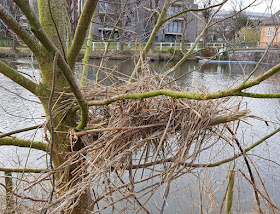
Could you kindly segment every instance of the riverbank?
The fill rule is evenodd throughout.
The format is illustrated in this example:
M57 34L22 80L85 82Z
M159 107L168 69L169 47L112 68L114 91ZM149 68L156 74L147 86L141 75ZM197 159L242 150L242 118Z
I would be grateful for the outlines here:
M10 47L0 47L0 58L8 58L25 57L29 57L33 54L32 53L28 48L20 48L16 49L19 51L15 52L11 50L13 49Z
M262 63L269 64L278 64L280 56L280 50L269 50L266 54L265 50L259 49L248 49L244 50L232 50L227 52L227 56L225 59L225 61L217 59L211 59L211 57L201 57L201 53L197 52L187 59L189 61L197 61L201 60L206 61L209 63L235 63L233 62L254 63L259 62L262 58ZM120 60L135 59L139 58L140 52L139 50L124 50L126 51L109 50L107 54L104 57L104 50L96 50L91 52L90 59L94 59L109 58L113 60ZM150 51L147 56L147 59L153 61L176 61L180 60L183 56L182 52L178 50L173 50L172 48L166 51ZM12 51L11 47L0 47L0 58L10 58L29 57L33 54L28 48L24 47L18 48L16 53ZM85 51L83 48L78 56L79 60L83 58ZM263 53L265 55L263 58Z
M106 57L107 57L114 60L125 60L131 58L138 58L141 51L137 50L113 51L109 51L104 57L104 50L97 50L95 51L91 51L90 58L91 59L100 59ZM172 52L173 51L169 51L153 52L151 50L147 56L147 59L153 61L163 61L172 60L176 61L180 60L182 56L181 52L176 51ZM12 58L25 57L29 57L33 54L32 53L28 48L23 47L17 48L18 52L14 53L10 47L0 47L0 58ZM85 51L83 48L77 58L82 59L84 55ZM194 56L190 58L187 60L197 61L198 59Z

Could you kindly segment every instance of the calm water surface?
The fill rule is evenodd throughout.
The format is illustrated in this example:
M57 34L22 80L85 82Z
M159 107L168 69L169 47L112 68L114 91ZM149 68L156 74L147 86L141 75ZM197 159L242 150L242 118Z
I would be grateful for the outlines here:
M199 198L202 197L203 201L204 212L207 213L219 206L223 198L227 182L226 175L228 168L234 164L231 163L215 169L194 171L194 174L182 177L172 184L167 202L167 207L164 213L200 213L199 205ZM30 93L0 74L0 93L1 97L0 110L0 132L6 132L44 122L44 111L36 98ZM187 62L173 75L175 79L184 76L178 80L181 83L198 87L209 87L209 91L223 90L244 81L248 74L254 69L255 65L235 64L210 64L204 65L194 62ZM259 172L274 203L280 206L280 175L279 155L280 143L279 134L271 138L251 152L249 157L256 163L255 167ZM25 166L30 167L46 167L45 162L45 156L41 152L4 146L0 149L0 167L21 167ZM240 108L245 109L250 109L253 115L278 123L280 122L279 99L260 99L244 98ZM269 123L269 127L263 122L253 119L248 119L246 124L242 124L239 133L241 141L244 145L250 145L277 128L280 125ZM252 188L246 180L239 175L236 183L234 208L236 212L251 212L253 207L253 192ZM28 58L11 60L9 61L16 69L35 81L40 82L40 75L37 64ZM280 91L280 75L274 75L273 77L259 85L252 88L248 91L259 93L275 93ZM129 75L134 65L133 61L108 61L105 65L113 70L115 65L117 70L125 74ZM148 208L153 210L153 213L159 213L158 209L162 204L162 200L161 196L164 186L149 204ZM175 62L171 62L167 66L166 62L153 62L150 68L162 73L172 66ZM202 185L207 183L210 179L214 182L205 190L206 194L202 196L198 194L197 188ZM261 65L252 78L271 68L271 65ZM204 162L213 162L217 160L216 156L209 159L210 152L199 158ZM89 79L94 80L96 68L91 67L89 71ZM32 137L37 140L43 140L42 133L39 130L37 134L32 134ZM244 171L248 177L247 169L242 163L235 168ZM26 138L30 138L32 132L19 134L17 136ZM226 150L220 157L235 154L230 150ZM77 64L76 68L78 78L80 75L81 65ZM91 64L99 65L99 60L91 60ZM201 176L201 183L197 183L196 176ZM208 203L206 199L213 198L212 203ZM256 179L260 185L260 182L255 172ZM119 75L120 79L124 75ZM260 188L263 193L264 188ZM109 84L109 80L105 80Z

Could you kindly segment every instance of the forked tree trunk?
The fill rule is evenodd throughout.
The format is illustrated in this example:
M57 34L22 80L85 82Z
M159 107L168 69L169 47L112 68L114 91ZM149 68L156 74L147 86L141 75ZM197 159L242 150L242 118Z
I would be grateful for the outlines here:
M61 16L64 12L63 0L51 0L51 15L49 11L48 1L44 0L38 0L39 18L42 26L51 39L63 54L67 55L66 44L66 33L64 19L61 19ZM53 163L55 169L68 160L65 154L70 151L70 143L67 138L67 134L59 133L55 132L53 149L55 154L53 157ZM37 60L41 70L42 78L41 84L43 85L51 91L53 79L53 59L46 56ZM76 127L77 123L75 115L72 113L67 113L66 117L63 112L62 114L57 114L53 119L54 126L56 131L68 132L69 127ZM91 202L90 191L86 191L81 197L77 205L71 213L74 214L89 213L87 210L89 209ZM54 97L52 101L53 105L57 100L60 94L64 92L69 86L62 73L58 68L57 73L57 77ZM56 188L60 190L60 194L64 194L70 187L63 186L68 183L71 178L71 170L74 170L72 165L68 175L64 176L63 181ZM50 93L44 95L40 99L45 111L46 117L49 118L49 114L48 105ZM57 181L61 178L63 172L59 171L54 175ZM59 98L59 102L54 106L53 111L55 111L63 100L63 98ZM54 29L56 24L57 30ZM55 25L52 20L54 18ZM49 132L50 130L50 126L48 126Z

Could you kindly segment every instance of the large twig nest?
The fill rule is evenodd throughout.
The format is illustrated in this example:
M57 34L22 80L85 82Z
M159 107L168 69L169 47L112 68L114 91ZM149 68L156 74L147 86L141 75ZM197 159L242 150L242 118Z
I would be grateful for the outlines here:
M144 209L141 198L148 193L152 194L163 183L168 183L192 169L192 165L203 150L211 148L215 141L212 134L220 133L223 128L222 123L238 119L249 112L236 113L238 109L237 105L226 106L227 99L200 101L194 100L178 99L162 96L139 100L121 100L105 107L96 106L90 108L91 112L90 124L100 129L88 131L86 135L80 137L86 148L74 153L67 164L80 163L79 167L73 174L73 181L80 183L75 186L61 198L59 208L76 200L83 190L90 186L95 192L95 204L101 201L108 200L103 207L114 206L116 202L127 200L138 205L138 209ZM104 99L118 94L146 92L162 88L174 90L204 92L205 91L169 83L171 78L162 77L151 72L146 66L145 71L136 83L101 87L86 91L87 99L92 100ZM156 181L144 188L138 184L151 180Z

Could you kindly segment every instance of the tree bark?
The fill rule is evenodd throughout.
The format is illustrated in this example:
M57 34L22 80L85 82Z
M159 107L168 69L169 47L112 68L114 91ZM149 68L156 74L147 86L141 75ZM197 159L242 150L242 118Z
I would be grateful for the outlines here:
M60 51L66 57L67 53L66 44L66 33L64 19L61 19L61 15L64 10L63 5L63 1L59 0L53 0L49 2L45 0L39 0L38 3L40 23L51 40ZM67 134L69 127L76 127L76 116L70 112L64 112L63 114L57 114L53 119L53 127L55 130L61 132L55 132L52 137L54 138L53 151L56 155L53 155L53 163L55 169L60 166L69 158L64 154L70 151L70 143L67 138ZM48 106L50 94L53 84L53 59L49 57L42 57L39 64L42 75L42 82L48 90L40 98L45 111L46 117L50 119L50 116ZM68 98L59 97L60 94L64 92L72 92L68 89L70 84L66 80L64 74L58 68L56 80L57 84L54 90L54 96L52 100L52 111L55 112L59 107L61 102L66 100ZM69 170L59 171L55 174L55 180L61 180L63 174L62 182L57 187L60 191L59 193L62 195L71 188L68 183L71 179L71 172L76 168L73 165L67 169ZM76 206L71 212L72 214L87 213L90 207L91 199L90 191L86 190L81 196L79 201ZM76 57L74 51L70 56L71 64L74 65L73 59ZM48 130L50 131L52 125L48 125ZM75 47L71 46L72 50ZM76 184L71 183L71 186ZM68 184L66 187L63 185Z

